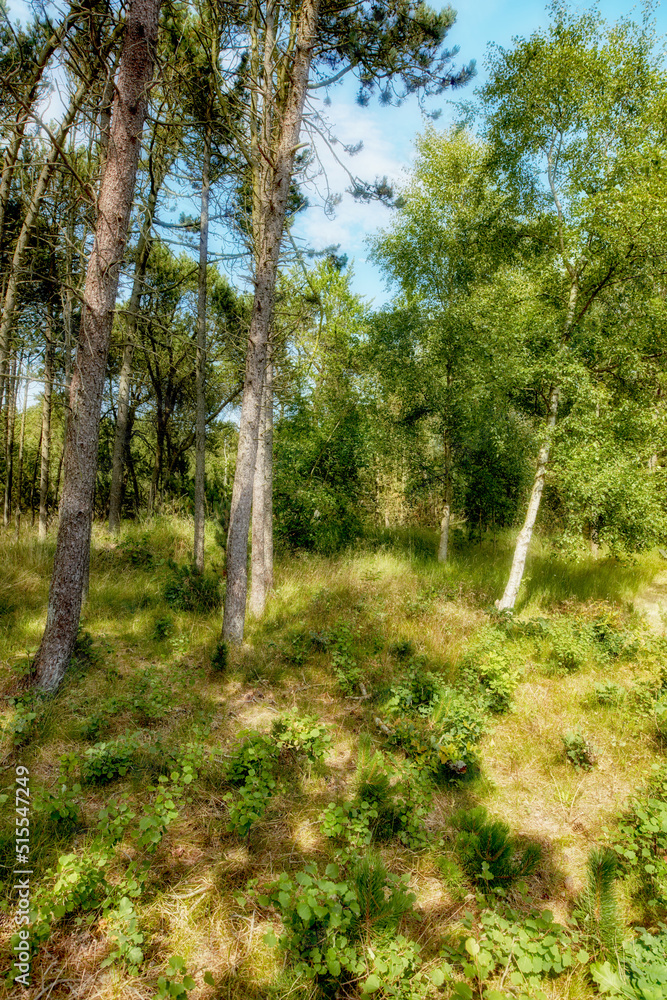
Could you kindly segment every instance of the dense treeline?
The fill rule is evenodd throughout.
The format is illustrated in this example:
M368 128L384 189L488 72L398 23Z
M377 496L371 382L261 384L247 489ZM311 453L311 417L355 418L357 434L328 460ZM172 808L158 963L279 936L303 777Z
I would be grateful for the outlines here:
M282 546L332 553L360 535L401 523L440 526L439 560L446 561L454 522L480 534L522 524L501 610L514 607L536 518L567 541L632 551L657 543L665 533L663 442L666 83L649 23L605 25L597 14L576 15L556 4L550 28L488 54L489 78L455 128L423 131L410 179L399 193L380 180L354 179L353 194L394 204L391 224L370 239L372 254L396 292L391 304L373 313L352 288L352 267L335 247L312 265L292 237L293 219L305 208L318 135L328 130L318 99L348 73L357 75L362 106L376 91L384 103L468 83L474 67L455 69L443 43L454 16L402 0L337 6L336 2L164 5L135 0L125 12L105 3L38 14L28 26L1 20L3 173L0 194L0 368L5 530L20 533L27 514L45 539L48 525L59 526L49 623L35 669L41 686L57 686L72 652L86 579L91 516L118 532L121 520L166 510L194 515L193 572L205 570L203 521L214 517L228 540L224 636L241 640L247 598L247 549L252 506L252 612L261 616L271 583L273 531ZM164 215L194 190L198 207L170 224ZM252 274L251 290L223 275L226 259ZM145 41L141 67L128 40L135 29ZM54 601L63 590L75 595L65 610Z

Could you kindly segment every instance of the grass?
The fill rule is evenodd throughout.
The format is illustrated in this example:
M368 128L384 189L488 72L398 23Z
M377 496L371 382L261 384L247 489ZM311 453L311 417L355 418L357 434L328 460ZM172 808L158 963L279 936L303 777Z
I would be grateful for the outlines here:
M429 785L421 844L392 836L374 846L391 872L409 877L415 913L401 918L400 934L419 942L425 975L438 968L447 944L475 930L484 900L461 868L450 818L455 811L483 804L491 817L508 823L513 836L542 846L542 863L526 883L526 896L511 890L509 900L518 911L549 908L561 922L570 921L591 847L603 843L626 799L645 783L651 764L664 761L664 749L651 722L634 711L631 695L618 704L598 703L594 686L611 680L630 693L639 678L655 674L656 654L631 604L662 567L650 553L632 561L567 559L537 539L517 611L518 621L545 620L549 627L589 636L591 623L605 616L617 633L637 641L628 654L612 659L587 638L577 670L563 671L554 659L551 632L519 628L507 636L488 614L502 590L511 555L510 538L456 549L448 566L434 561L435 536L426 532L381 533L363 549L330 558L299 554L278 559L274 592L263 621L248 623L245 644L231 651L226 672L214 673L210 663L220 632L220 610L181 611L164 598L172 564L188 561L192 525L167 517L125 529L120 544L94 531L90 592L82 627L89 636L58 694L36 708L36 718L24 733L12 734L21 669L39 642L46 606L52 539L41 547L33 537L0 540L2 558L0 648L5 723L3 787L12 793L15 765L29 767L32 795L60 788L60 761L70 759L75 781L92 745L128 737L136 742L131 770L103 785L85 784L76 796L79 820L69 824L36 812L31 819L33 892L52 900L57 859L70 852L83 859L93 850L98 810L124 794L136 815L152 815L159 777L170 775L187 743L200 741L205 757L154 850L142 853L128 828L107 859L107 882L124 886L129 864L145 858L145 881L135 904L144 957L135 970L126 960L99 968L112 946L113 917L91 901L53 924L49 940L38 948L32 967L34 994L47 987L53 1000L75 993L101 998L154 996L170 955L181 955L197 982L191 997L276 1000L314 995L315 986L263 940L269 930L281 931L278 912L256 900L281 870L293 874L312 862L322 869L340 856L341 843L324 837L319 818L329 804L353 803L360 789L357 762L360 742L377 750L391 780L413 788L426 759L412 766L401 750L389 745L377 721L392 724L382 698L402 683L411 656L394 652L398 641L413 644L419 670L433 674L440 685L462 684L461 668L489 639L501 665L520 674L509 714L485 715L486 730L477 750L477 766ZM230 805L239 795L227 778L227 762L241 732L264 733L290 713L323 721L331 740L323 760L293 769L289 753L275 764L279 787L245 837L228 830ZM572 1000L598 995L584 966L540 984L546 997ZM589 773L576 770L563 752L562 734L579 728L596 748L597 764ZM618 884L625 923L664 919L630 880ZM1 875L8 883L13 859L12 814L5 802L0 832ZM450 993L413 978L400 995L409 1000ZM0 928L8 967L12 909L4 908ZM360 996L361 980L350 978L339 996ZM220 564L222 556L209 539L209 559ZM201 972L212 971L216 986L203 986Z

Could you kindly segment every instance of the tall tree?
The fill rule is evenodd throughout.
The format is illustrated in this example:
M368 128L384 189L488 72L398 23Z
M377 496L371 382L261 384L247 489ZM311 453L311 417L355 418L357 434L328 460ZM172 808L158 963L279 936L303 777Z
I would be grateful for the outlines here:
M449 85L463 83L471 76L472 68L453 76L447 72L452 54L442 51L442 42L455 17L450 7L438 15L423 4L399 0L349 5L335 0L302 0L296 10L286 11L272 0L253 0L250 13L250 77L249 166L251 173L251 225L254 266L254 295L248 346L236 468L231 504L227 551L227 584L222 633L229 641L240 642L243 638L247 590L247 548L267 347L272 318L279 258L308 89L330 86L348 72L355 71L361 82L360 100L366 102L373 89L380 85L384 101L390 102L397 86L401 92L439 92Z
M70 390L70 416L64 466L64 478L57 543L51 582L46 627L34 664L36 685L51 691L59 685L69 662L77 634L85 578L89 557L91 518L97 456L101 403L120 268L124 255L145 114L157 40L160 0L132 0L129 8L118 77L116 83L108 152L100 188L95 239L87 270L80 338Z

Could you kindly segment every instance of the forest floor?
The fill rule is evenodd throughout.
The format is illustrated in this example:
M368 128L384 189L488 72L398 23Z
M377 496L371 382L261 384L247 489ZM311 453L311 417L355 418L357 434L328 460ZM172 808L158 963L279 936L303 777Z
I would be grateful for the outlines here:
M190 997L197 1000L285 1000L289 997L502 998L593 998L602 990L640 1000L667 998L667 767L667 648L654 612L667 597L664 564L656 554L629 560L568 558L537 540L515 616L498 616L492 609L508 568L510 545L458 546L446 567L434 561L436 537L427 532L388 532L338 557L295 555L278 560L274 593L262 622L249 622L244 646L228 650L220 643L219 572L210 540L211 572L197 580L187 569L191 524L163 519L126 529L119 543L95 531L89 598L72 667L56 697L42 699L26 689L25 680L44 620L52 544L0 542L0 657L4 702L0 869L7 897L0 911L0 939L6 971L11 971L16 925L14 801L20 775L28 774L30 791L31 986L0 985L6 996L112 998Z

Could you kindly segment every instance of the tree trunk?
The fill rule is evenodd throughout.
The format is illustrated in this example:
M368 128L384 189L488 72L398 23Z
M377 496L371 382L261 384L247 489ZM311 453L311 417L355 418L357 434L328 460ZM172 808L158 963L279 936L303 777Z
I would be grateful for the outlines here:
M10 524L13 481L13 464L16 405L18 389L17 373L20 366L15 356L11 364L7 396L8 398L6 416L5 441L5 482L3 522L5 528Z
M126 454L127 428L130 401L131 379L141 298L147 266L151 249L150 231L160 188L167 171L166 165L161 164L160 169L151 175L153 179L144 215L142 229L137 245L135 270L132 290L129 304L126 337L120 373L116 409L116 418L109 503L109 531L117 535L120 529L124 463Z
M445 475L445 502L440 527L440 538L438 554L438 562L442 563L446 563L448 559L449 533L451 510L451 449L450 438L448 428L444 433Z
M119 275L127 237L148 94L157 37L160 0L131 0L114 100L109 148L100 188L95 239L87 270L80 336L70 390L70 411L58 534L45 631L34 663L36 684L44 690L54 690L62 680L74 646L79 622L85 573L89 556L91 517L96 470L102 395Z
M231 503L227 550L227 586L223 622L223 636L231 642L240 643L243 639L247 590L247 551L259 421L268 337L272 319L277 271L295 155L298 144L319 12L319 0L304 0L299 15L296 49L290 75L290 85L277 129L278 139L272 158L267 165L262 158L264 182L261 186L256 230L255 257L255 288L248 343L236 468ZM265 109L265 118L271 109Z
M266 370L263 391L262 411L259 430L255 473L253 486L252 519L251 589L249 607L250 614L257 619L264 614L268 594L272 586L273 568L272 503L272 446L273 402L272 365L269 359Z
M536 472L525 521L517 539L512 565L507 585L502 598L495 605L500 611L513 609L522 579L529 547L541 499L550 449L551 436L556 423L559 398L558 388L552 386L549 397L549 407L545 439L538 455Z
M47 536L48 502L48 495L50 464L51 440L52 387L53 381L53 358L54 350L51 308L49 303L47 318L44 373L44 384L42 410L40 485L39 516L38 536L40 541L45 541Z
M79 15L78 11L72 10L46 40L32 67L32 79L25 100L23 113L16 122L12 136L4 152L0 185L0 249L2 245L5 215L10 195L13 176L25 133L25 128L31 117L31 111L39 94L39 84L50 59L62 42Z
M8 348L10 334L24 259L32 232L37 220L42 200L47 190L63 145L78 110L90 88L90 81L81 83L71 100L56 137L41 171L36 185L18 237L11 263L2 308L2 316L0 322L0 373L4 371Z
M25 434L26 419L28 396L30 380L27 376L30 360L29 357L26 366L26 375L22 408L18 462L18 472L17 495L15 513L16 541L18 541L20 533L20 528L22 501L22 488L24 456Z
M198 281L197 345L196 364L196 424L195 461L194 548L194 565L196 572L203 573L205 561L205 457L206 435L206 354L207 350L206 329L207 307L207 272L208 252L209 174L211 147L210 126L206 125L203 152Z

